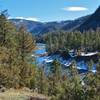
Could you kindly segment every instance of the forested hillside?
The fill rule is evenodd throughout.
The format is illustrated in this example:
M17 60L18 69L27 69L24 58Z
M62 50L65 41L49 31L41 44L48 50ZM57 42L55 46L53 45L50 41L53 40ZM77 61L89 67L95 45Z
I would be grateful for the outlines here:
M47 46L47 50L51 53L53 53L60 52L58 53L63 52L67 52L65 53L69 52L74 49L76 51L79 53L84 52L82 51L87 52L91 52L100 51L100 31L99 27L96 31L90 30L91 31L87 31L83 33L82 33L78 31L72 32L64 32L62 31L49 33L44 36L44 41L45 39Z
M30 81L33 79L34 69L33 65L31 63L31 59L29 63L29 60L32 52L35 48L35 41L33 39L31 34L27 32L23 26L18 29L20 30L16 30L15 26L7 19L7 13L8 12L4 11L0 14L0 85L4 85L2 86L9 88L13 87L18 88L21 86L30 86Z

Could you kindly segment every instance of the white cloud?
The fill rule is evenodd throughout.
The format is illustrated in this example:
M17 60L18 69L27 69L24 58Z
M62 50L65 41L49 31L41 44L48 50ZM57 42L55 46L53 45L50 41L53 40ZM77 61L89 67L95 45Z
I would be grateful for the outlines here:
M37 21L39 21L39 19L34 17L9 17L9 19L21 19L24 20L22 19L26 20Z
M84 11L88 10L88 8L76 6L71 6L73 7L68 7L62 8L63 10L68 11Z

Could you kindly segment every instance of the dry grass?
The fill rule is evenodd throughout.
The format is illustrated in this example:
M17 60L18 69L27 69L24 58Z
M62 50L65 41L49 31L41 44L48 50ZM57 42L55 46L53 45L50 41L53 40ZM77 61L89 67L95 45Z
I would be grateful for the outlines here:
M1 93L0 94L0 100L49 100L44 96L36 93L26 92L28 91L18 90L11 89L5 92ZM29 99L32 98L34 99Z

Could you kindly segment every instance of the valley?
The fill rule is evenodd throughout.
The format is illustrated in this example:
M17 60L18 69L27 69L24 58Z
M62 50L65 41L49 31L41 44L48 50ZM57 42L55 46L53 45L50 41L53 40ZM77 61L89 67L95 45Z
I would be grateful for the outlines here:
M96 0L92 5L92 2L88 0L88 5L81 0L78 1L70 0L65 3L64 0L52 0L47 1L47 0L37 2L38 0L34 1L30 0L26 1L16 0L8 1L10 2L2 0L7 4L3 4L11 11L6 10L0 11L0 100L100 100L100 5L97 9L98 2ZM74 6L79 4L77 3L87 5L85 6ZM13 14L9 18L9 13ZM73 6L69 5L73 4ZM66 5L66 7L63 6ZM93 5L93 7L90 6Z

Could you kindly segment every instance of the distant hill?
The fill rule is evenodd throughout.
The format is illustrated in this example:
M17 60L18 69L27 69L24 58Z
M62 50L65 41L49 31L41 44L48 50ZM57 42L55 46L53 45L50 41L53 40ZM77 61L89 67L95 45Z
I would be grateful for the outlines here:
M24 19L10 19L10 21L14 23L18 29L21 25L24 25L27 29L27 30L35 35L44 34L49 32L58 31L56 30L61 30L63 26L68 24L73 21L69 21L55 22L57 21L53 22L49 22L43 23L41 22L31 21Z
M45 23L41 22L31 21L23 19L10 19L16 26L17 28L21 26L22 25L24 25L27 29L27 30L35 35L40 35L50 32L58 31L59 30L68 31L72 31L76 30L83 31L91 29L95 30L97 27L100 27L100 6L93 14L81 17L74 20L70 20L58 22L57 21L53 22L49 22Z
M43 23L34 21L22 19L10 19L10 21L14 23L16 26L18 28L23 25L27 28L28 31L34 33L35 34L39 34L44 27L44 24Z
M16 26L18 28L22 25L24 25L27 29L27 30L35 35L44 34L50 32L52 32L60 30L67 31L71 31L77 27L85 21L88 17L89 16L84 16L86 17L82 17L75 20L70 20L58 22L54 21L56 22L49 22L45 23L32 21L27 20L23 19L10 19L10 21L12 21Z
M90 29L95 30L99 27L100 27L100 5L98 8L87 20L77 28L77 29L81 31L85 31L90 30Z
M62 29L62 30L67 31L73 31L74 30L86 21L91 15L86 15L88 16L81 17L74 20L69 23L68 24L63 26Z

